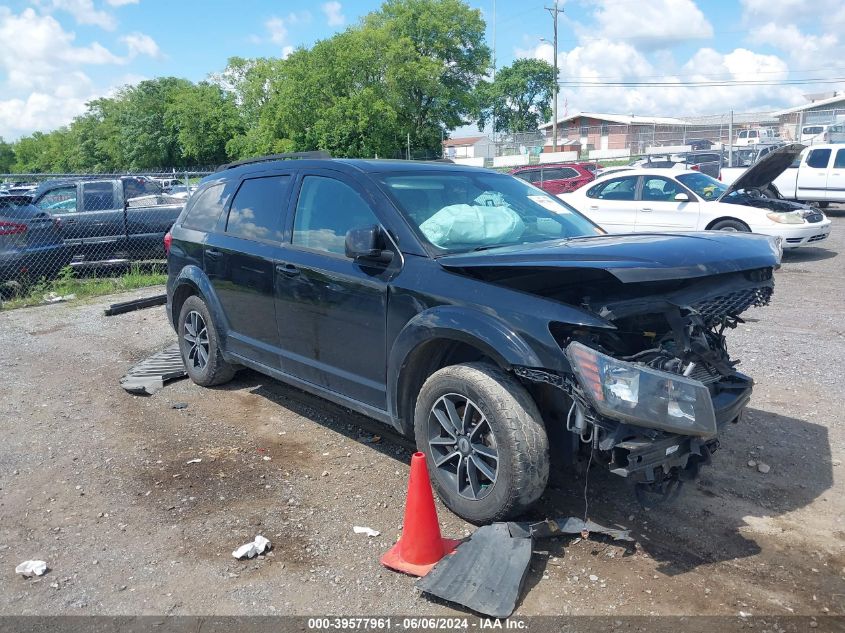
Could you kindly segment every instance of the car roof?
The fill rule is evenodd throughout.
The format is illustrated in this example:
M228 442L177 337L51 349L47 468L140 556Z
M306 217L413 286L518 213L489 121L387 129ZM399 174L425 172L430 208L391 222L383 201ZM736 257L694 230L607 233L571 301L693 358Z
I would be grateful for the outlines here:
M397 160L383 159L354 159L332 158L309 159L305 158L293 160L279 159L258 160L248 163L221 169L203 178L203 183L224 181L239 178L245 175L283 167L312 168L327 168L349 173L365 173L374 174L406 172L432 172L457 173L462 172L499 174L492 170L476 167L456 164L449 162Z
M665 176L670 175L674 177L685 174L701 174L702 172L693 170L681 169L655 169L631 167L627 169L599 175L594 182L617 176L637 176L642 175Z

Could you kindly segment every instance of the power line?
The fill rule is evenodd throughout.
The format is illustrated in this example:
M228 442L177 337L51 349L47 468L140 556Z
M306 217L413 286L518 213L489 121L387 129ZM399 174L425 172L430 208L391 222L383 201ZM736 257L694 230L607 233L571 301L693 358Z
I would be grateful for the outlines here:
M845 83L845 77L825 79L821 78L809 79L776 81L766 80L703 81L652 82L644 81L620 81L596 82L588 80L571 80L558 82L561 87L654 87L677 88L720 87L749 86L794 86L824 84L838 84Z

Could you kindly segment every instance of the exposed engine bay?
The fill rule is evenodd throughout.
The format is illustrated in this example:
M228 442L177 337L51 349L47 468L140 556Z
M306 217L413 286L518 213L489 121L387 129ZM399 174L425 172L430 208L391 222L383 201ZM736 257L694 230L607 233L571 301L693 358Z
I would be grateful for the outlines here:
M515 370L523 379L554 383L569 396L565 430L578 437L579 452L638 485L638 492L654 492L665 497L678 490L682 481L694 478L719 445L716 433L726 422L737 422L750 397L753 380L736 370L738 363L728 353L725 333L743 322L740 315L751 307L768 305L774 285L771 267L690 280L617 285L607 294L599 283L594 294L582 298L581 305L617 326L615 330L573 329L562 324L551 331L572 365L572 375L551 377L527 368Z

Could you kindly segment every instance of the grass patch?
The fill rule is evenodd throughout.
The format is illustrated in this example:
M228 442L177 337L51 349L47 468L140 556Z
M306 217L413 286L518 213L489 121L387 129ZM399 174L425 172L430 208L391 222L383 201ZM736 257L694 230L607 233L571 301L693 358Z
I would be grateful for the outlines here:
M76 300L112 294L166 283L167 279L166 264L161 263L141 264L135 263L122 274L108 277L100 276L81 276L69 267L64 268L55 279L48 280L43 278L35 282L21 281L6 285L3 289L3 299L0 303L0 310L6 310L44 304L49 297L74 295Z

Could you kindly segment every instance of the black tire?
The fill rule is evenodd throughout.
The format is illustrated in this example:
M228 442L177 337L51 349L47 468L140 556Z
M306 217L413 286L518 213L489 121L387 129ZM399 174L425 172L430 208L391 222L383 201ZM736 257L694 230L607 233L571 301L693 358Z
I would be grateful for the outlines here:
M830 203L828 202L818 202L816 203L820 209L826 209L828 208Z
M718 222L709 228L712 230L735 232L750 232L750 228L745 224L738 220L726 219Z
M523 512L543 494L549 477L549 451L548 440L539 410L526 389L512 376L496 367L485 363L470 363L445 367L430 376L420 390L415 409L415 434L418 450L425 453L433 486L443 503L454 513L472 523L486 523L515 517ZM441 415L447 414L446 400L452 402L457 417L464 428L453 434L445 430L434 412L436 404ZM485 465L490 473L495 462L495 477L491 480L479 464ZM451 452L455 456L438 467L437 462ZM463 422L468 407L471 412L469 421ZM450 441L455 436L454 447L442 443ZM465 483L463 492L459 492L460 482ZM498 455L494 461L489 454L494 452ZM431 439L442 442L432 446ZM475 450L479 445L484 454Z
M180 311L178 322L178 337L182 358L189 376L194 383L204 387L209 387L226 383L234 377L236 369L224 360L221 351L218 334L206 304L200 296L192 295L186 299ZM206 336L201 336L204 330ZM188 321L189 327L185 328Z

